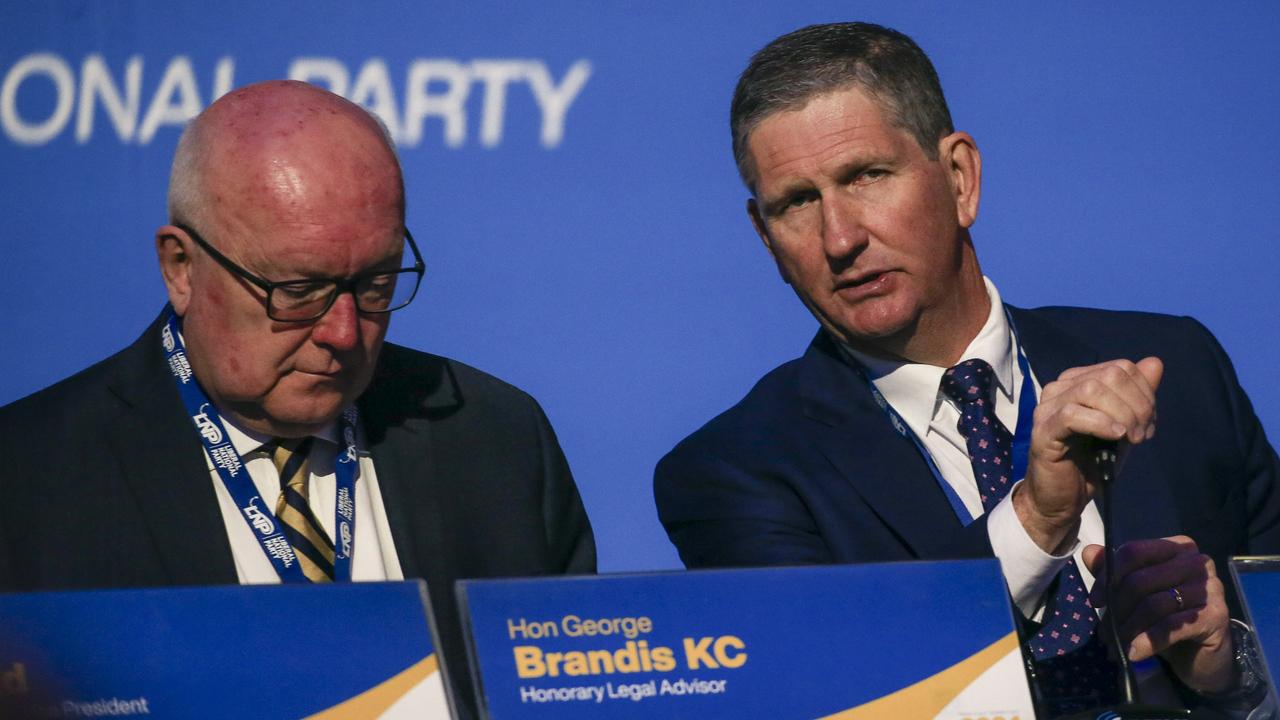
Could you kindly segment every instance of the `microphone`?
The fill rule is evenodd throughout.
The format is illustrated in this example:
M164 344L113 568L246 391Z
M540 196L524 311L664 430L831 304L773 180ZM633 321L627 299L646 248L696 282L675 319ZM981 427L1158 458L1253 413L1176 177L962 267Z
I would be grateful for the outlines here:
M1109 612L1113 606L1115 588L1112 580L1115 563L1115 548L1112 542L1113 535L1112 506L1110 491L1115 479L1116 464L1118 452L1118 442L1096 439L1092 443L1093 460L1099 477L1100 499L1104 537L1103 541L1105 561L1103 575L1105 602ZM1113 646L1117 650L1119 690L1122 703L1130 706L1136 703L1136 681L1113 616L1109 615L1103 622L1108 629Z
M1114 481L1119 442L1094 439L1092 445L1094 462L1100 477L1100 483L1105 487Z

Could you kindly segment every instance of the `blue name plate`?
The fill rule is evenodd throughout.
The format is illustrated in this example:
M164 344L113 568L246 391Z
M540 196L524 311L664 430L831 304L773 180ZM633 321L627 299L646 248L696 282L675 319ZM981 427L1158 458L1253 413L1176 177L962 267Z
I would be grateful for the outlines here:
M415 717L448 719L449 710L429 622L424 582L316 585L273 585L0 595L0 717L170 717L375 718L391 710L415 710Z
M663 717L813 718L973 718L1033 720L1034 715L1005 585L995 560L703 571L590 577L465 581L457 589L466 620L479 701L492 718L640 718Z

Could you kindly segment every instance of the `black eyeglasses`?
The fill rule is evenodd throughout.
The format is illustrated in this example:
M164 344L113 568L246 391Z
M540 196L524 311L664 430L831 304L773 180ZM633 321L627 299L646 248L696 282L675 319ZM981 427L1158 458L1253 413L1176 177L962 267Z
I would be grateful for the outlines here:
M387 313L407 306L416 295L425 267L418 248L409 231L405 231L405 239L414 257L414 266L391 271L374 270L346 278L320 278L270 282L251 273L235 263L214 248L193 229L180 223L173 224L189 235L206 253L224 268L266 292L266 311L271 319L280 322L305 322L317 320L327 312L341 293L352 292L357 309L364 313Z

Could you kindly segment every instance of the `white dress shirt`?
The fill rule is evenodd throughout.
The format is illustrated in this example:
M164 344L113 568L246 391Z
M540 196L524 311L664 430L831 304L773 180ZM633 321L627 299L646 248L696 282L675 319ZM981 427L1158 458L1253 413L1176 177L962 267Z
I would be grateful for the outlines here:
M954 491L974 519L984 514L965 440L957 428L961 410L940 389L941 379L947 368L873 357L846 346L845 350L864 366L876 387L914 433L932 457L945 481ZM1068 558L1074 555L1089 588L1094 580L1079 556L1085 544L1102 543L1103 534L1100 516L1094 503L1088 503L1083 514L1076 544L1061 556L1044 552L1028 535L1013 510L1012 490L987 517L987 530L994 553L999 560L1014 602L1025 616L1034 619L1042 612L1047 589ZM958 360L982 359L992 366L996 380L995 409L998 418L1013 434L1017 426L1023 378L1017 359L1016 329L1011 328L996 286L984 277L991 307L985 324ZM1042 384L1032 375L1032 383L1038 399Z
M357 428L357 447L360 455L355 490L355 539L351 578L356 581L402 580L403 576L387 519L372 460L367 453L362 429ZM231 548L239 582L243 584L280 583L280 577L215 470L206 453L206 459ZM335 461L339 446L336 421L315 435L319 440L312 443L309 455L309 505L324 531L332 541L334 534L336 487ZM259 435L239 427L224 414L222 421L232 444L241 456L244 466L267 507L273 511L280 493L280 479L267 453L253 452L274 438Z

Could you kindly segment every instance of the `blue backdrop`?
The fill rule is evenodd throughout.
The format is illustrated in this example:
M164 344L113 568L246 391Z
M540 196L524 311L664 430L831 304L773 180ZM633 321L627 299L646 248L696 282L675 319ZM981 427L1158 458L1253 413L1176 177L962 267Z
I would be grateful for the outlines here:
M654 513L650 486L653 464L679 439L740 398L762 373L802 352L817 325L779 278L744 215L744 197L730 157L726 115L733 84L749 55L773 37L807 23L865 18L914 36L937 64L958 127L972 132L984 154L984 194L975 238L985 270L1016 305L1077 304L1192 314L1223 340L1273 437L1280 424L1280 389L1266 378L1276 345L1280 148L1274 140L1279 97L1280 4L1260 2L1221 7L1190 3L1062 4L815 3L801 10L731 3L469 2L8 2L0 3L0 215L4 222L0 291L0 404L28 394L128 344L156 314L165 298L152 251L154 229L165 221L167 166L183 120L226 87L301 74L380 111L397 136L406 173L409 223L429 264L422 294L392 322L391 340L463 360L523 387L540 399L557 429L596 529L603 570L678 566Z

